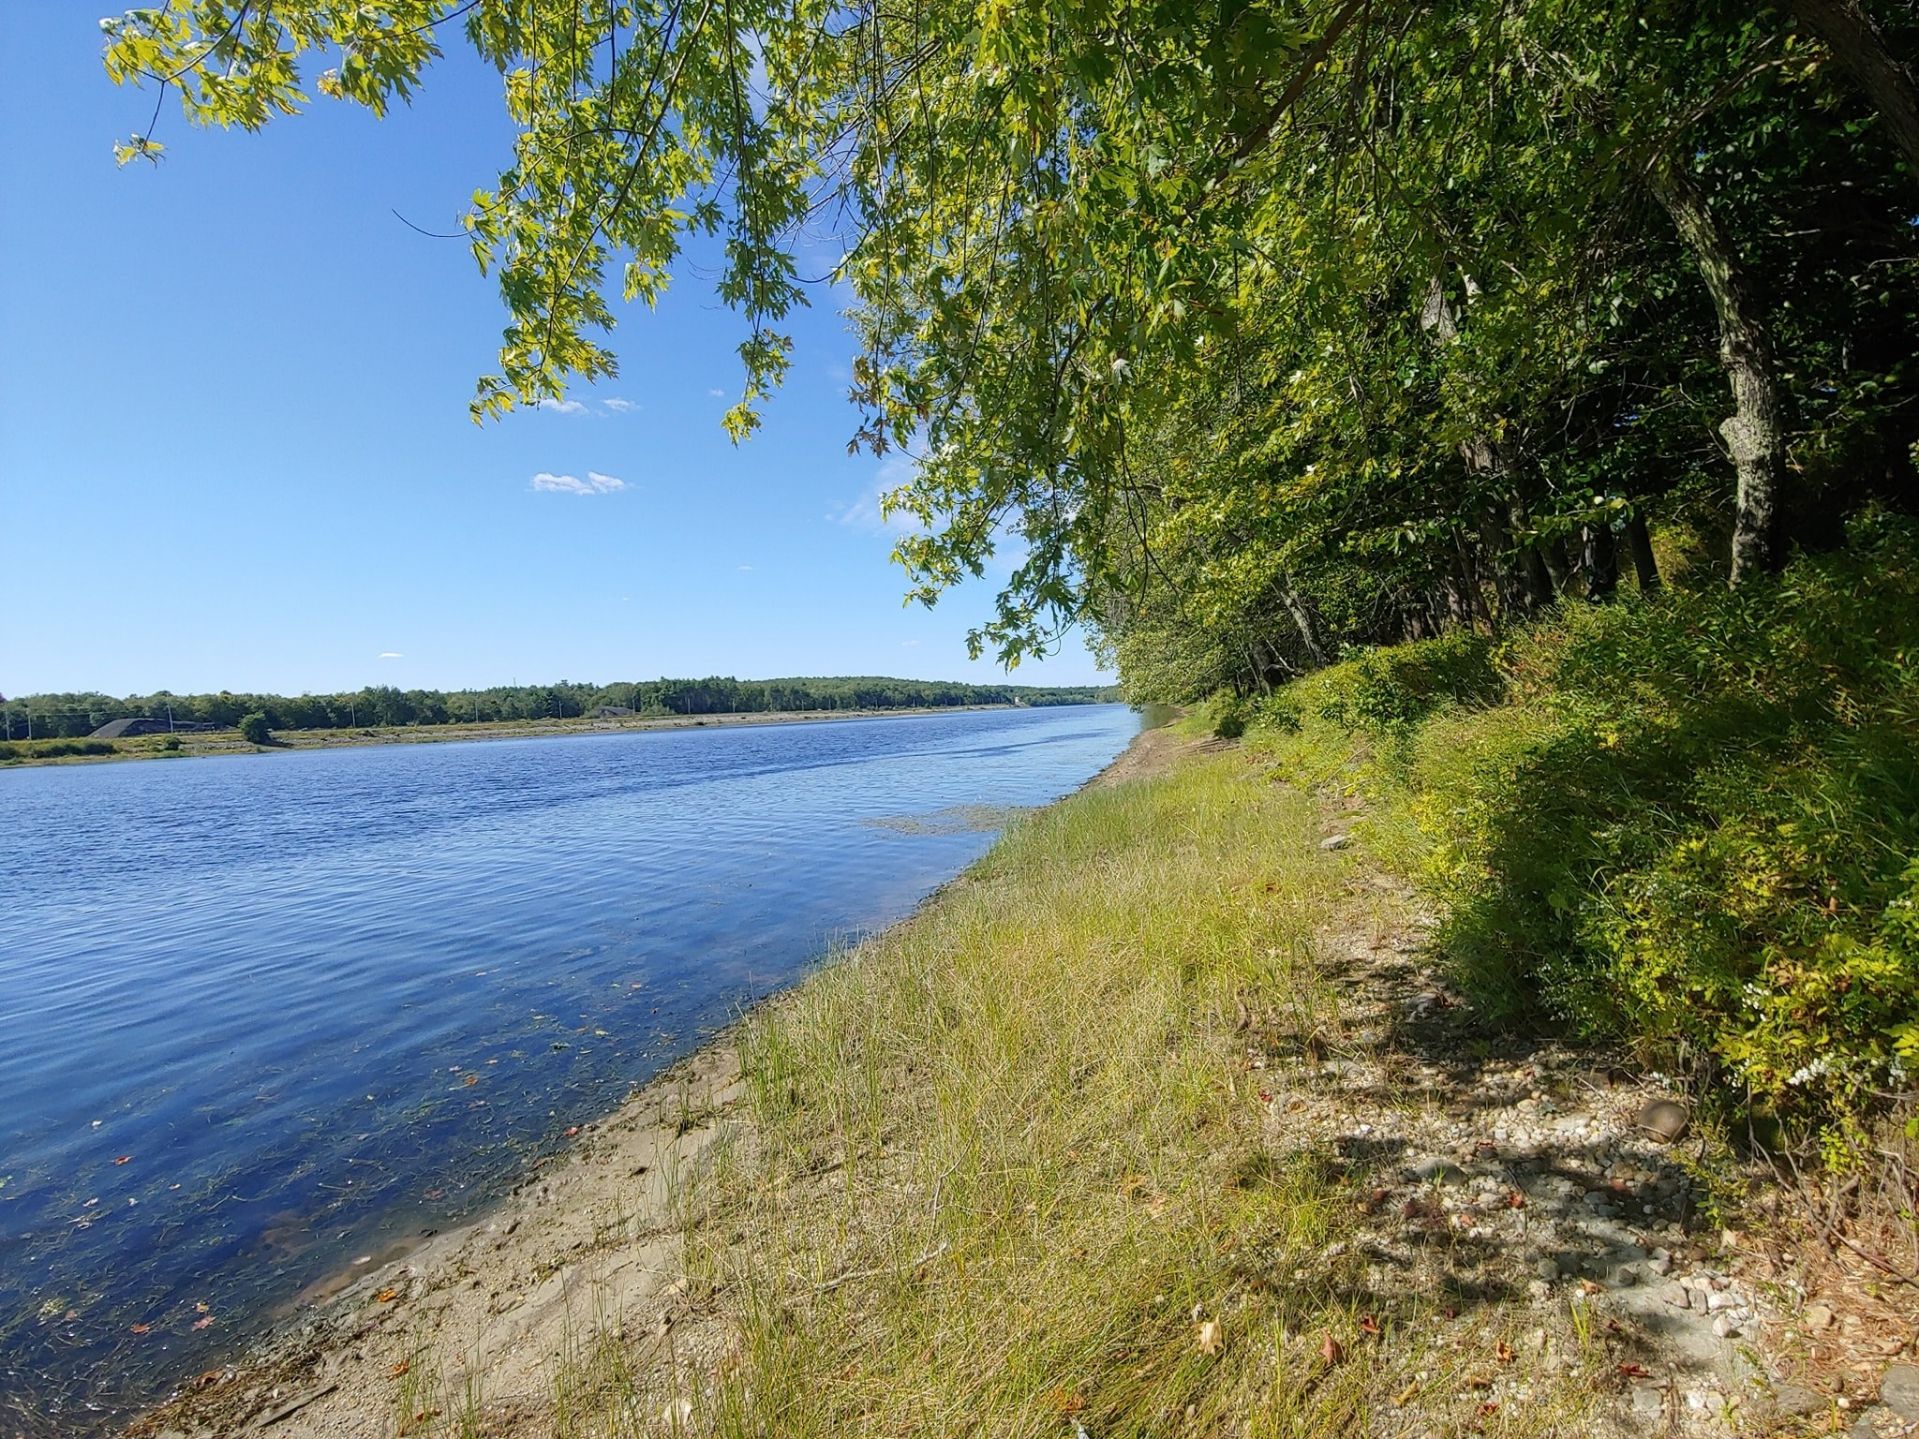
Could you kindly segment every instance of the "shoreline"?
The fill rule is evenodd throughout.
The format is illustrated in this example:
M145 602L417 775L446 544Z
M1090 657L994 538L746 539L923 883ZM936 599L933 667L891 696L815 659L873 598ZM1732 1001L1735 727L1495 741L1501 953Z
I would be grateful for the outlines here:
M298 750L323 750L419 744L539 739L690 729L788 725L985 712L1080 707L1073 705L1041 706L1006 704L978 704L884 709L738 712L697 715L670 715L465 723L278 732L270 745L255 746L239 738L233 730L207 734L149 735L107 742L118 746L111 754L27 756L0 762L0 771L36 767L107 764L123 761L269 755ZM162 748L167 738L181 739L178 750ZM87 743L85 737L64 743ZM1088 706L1110 702L1087 701Z
M490 1391L524 1389L576 1340L576 1327L615 1315L613 1330L631 1337L636 1323L650 1345L668 1340L686 1306L674 1202L685 1179L700 1166L744 1092L737 1045L743 1026L796 998L821 971L817 965L707 1037L695 1050L635 1087L619 1105L570 1132L570 1147L538 1156L514 1185L464 1224L431 1235L398 1241L370 1262L326 1275L277 1307L226 1364L179 1380L174 1393L145 1409L117 1431L140 1439L262 1431L324 1439L385 1439L393 1430L394 1406L367 1396L419 1382L423 1395L452 1381L422 1356L457 1346ZM1196 746L1162 727L1140 730L1117 756L1072 793L1150 777ZM860 942L862 948L916 925L949 893L968 884L982 858L927 895L911 914Z

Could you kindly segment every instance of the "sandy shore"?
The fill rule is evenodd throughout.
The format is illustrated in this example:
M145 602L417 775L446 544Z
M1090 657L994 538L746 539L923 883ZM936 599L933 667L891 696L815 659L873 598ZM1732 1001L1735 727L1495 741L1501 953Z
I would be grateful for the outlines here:
M176 1395L128 1427L138 1436L274 1435L278 1439L388 1439L397 1432L461 1433L462 1407L483 1418L487 1434L539 1433L554 1402L555 1376L590 1359L580 1351L608 1336L620 1340L634 1361L669 1370L691 1360L710 1365L728 1340L680 1275L677 1201L744 1097L735 1038L730 1030L644 1086L606 1118L579 1128L569 1152L544 1159L499 1206L468 1226L438 1235L405 1255L346 1272L311 1289L301 1312L228 1365L185 1379ZM1088 784L1114 783L1156 773L1192 745L1163 730L1149 730Z

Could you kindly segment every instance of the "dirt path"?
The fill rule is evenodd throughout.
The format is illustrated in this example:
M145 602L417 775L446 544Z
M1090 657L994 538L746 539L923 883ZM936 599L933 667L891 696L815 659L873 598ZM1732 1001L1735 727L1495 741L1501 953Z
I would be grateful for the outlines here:
M1707 1147L1661 1076L1636 1072L1619 1056L1495 1033L1433 973L1425 953L1433 916L1421 913L1413 895L1353 854L1348 879L1389 922L1356 928L1347 916L1321 935L1323 974L1340 995L1337 1017L1314 1052L1285 1056L1249 1046L1246 1062L1273 1096L1270 1125L1289 1144L1318 1141L1370 1180L1361 1240L1369 1281L1384 1295L1425 1288L1451 1296L1450 1310L1478 1306L1538 1316L1529 1354L1494 1352L1485 1402L1522 1401L1539 1365L1554 1363L1554 1325L1571 1315L1575 1338L1602 1334L1619 1381L1609 1402L1611 1432L1627 1434L1846 1433L1856 1439L1919 1434L1919 1377L1908 1337L1885 1340L1858 1316L1806 1298L1792 1256L1711 1223L1698 1209L1695 1181ZM1324 847L1346 851L1348 814L1329 815Z

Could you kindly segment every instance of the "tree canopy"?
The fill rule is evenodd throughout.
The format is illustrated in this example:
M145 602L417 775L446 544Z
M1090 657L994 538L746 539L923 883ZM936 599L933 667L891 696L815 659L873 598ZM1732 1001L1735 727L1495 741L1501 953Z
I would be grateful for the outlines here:
M103 22L110 75L175 92L194 121L255 129L322 96L380 111L430 82L429 63L461 38L498 71L517 141L463 223L509 314L497 370L478 381L476 419L614 372L612 297L654 301L690 235L723 240L719 296L741 315L745 395L726 423L744 438L788 363L782 321L809 296L796 253L805 234L837 239L862 347L852 385L854 443L917 461L888 504L919 522L895 552L927 604L1011 544L1023 557L972 642L1017 662L1077 620L1095 626L1138 693L1262 688L1354 645L1504 623L1562 596L1606 600L1624 567L1643 588L1659 583L1654 527L1696 540L1702 564L1740 583L1774 570L1789 547L1827 544L1848 509L1915 498L1919 110L1909 67L1919 16L1886 0L1664 0L1624 7L1583 0L856 0L176 0ZM120 145L122 159L159 156L151 127Z

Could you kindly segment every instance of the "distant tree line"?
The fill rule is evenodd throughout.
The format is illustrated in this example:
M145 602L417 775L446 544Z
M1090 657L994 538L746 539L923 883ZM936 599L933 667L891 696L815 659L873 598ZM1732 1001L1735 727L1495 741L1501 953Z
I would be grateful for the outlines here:
M1117 696L1113 688L988 685L864 676L744 680L717 676L698 679L667 679L598 685L572 682L453 691L372 686L351 692L293 696L241 693L179 695L164 691L120 698L92 692L38 694L11 699L0 722L4 740L80 737L117 718L146 716L187 724L237 725L243 717L259 712L273 731L576 718L610 707L647 715L695 715L799 711L882 710L1004 704L1042 706L1110 701Z

